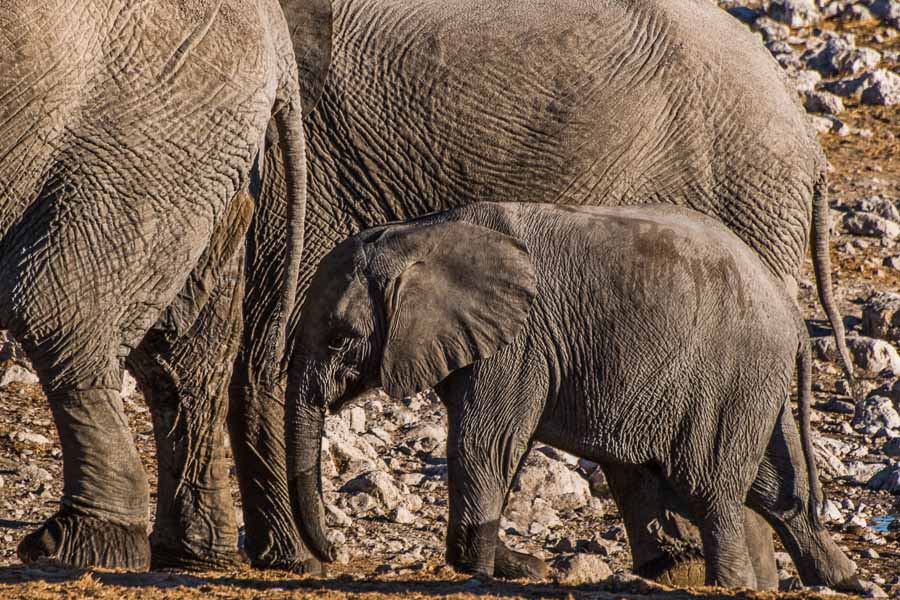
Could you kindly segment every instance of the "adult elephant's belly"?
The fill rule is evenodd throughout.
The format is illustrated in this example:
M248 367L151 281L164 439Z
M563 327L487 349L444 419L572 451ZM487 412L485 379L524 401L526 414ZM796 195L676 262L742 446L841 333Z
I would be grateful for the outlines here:
M825 164L797 103L765 49L725 13L704 1L604 3L564 0L528 4L466 0L345 0L338 2L332 71L321 104L307 126L310 149L310 204L307 246L315 259L348 233L385 221L401 219L478 200L614 205L664 202L686 205L724 221L757 251L778 275L794 276L805 255L813 187Z

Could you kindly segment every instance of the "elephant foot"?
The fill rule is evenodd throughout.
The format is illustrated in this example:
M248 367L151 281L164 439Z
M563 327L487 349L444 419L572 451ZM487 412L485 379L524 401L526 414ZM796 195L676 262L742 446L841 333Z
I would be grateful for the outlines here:
M161 545L151 544L151 569L157 571L182 571L195 572L218 571L231 571L240 570L246 567L248 562L245 556L237 550L218 551L214 550L199 553L181 548L175 549Z
M536 580L545 579L549 576L550 568L545 562L531 555L511 550L502 543L498 541L495 552L494 571L494 576L503 579L531 579Z
M854 575L830 587L836 591L861 595L868 591L867 586L857 575Z
M667 556L635 568L634 573L644 578L653 580L661 584L673 587L696 587L705 585L705 562L701 559L692 559L677 561Z
M43 559L51 559L75 568L101 567L134 570L147 570L150 563L150 551L146 525L121 525L91 517L59 513L46 521L40 528L26 536L18 546L18 556L23 563L27 564Z
M312 557L299 559L270 557L263 560L259 559L251 560L251 565L254 569L267 570L273 569L291 572L297 574L301 574L321 577L327 574L325 566L322 562L317 559Z

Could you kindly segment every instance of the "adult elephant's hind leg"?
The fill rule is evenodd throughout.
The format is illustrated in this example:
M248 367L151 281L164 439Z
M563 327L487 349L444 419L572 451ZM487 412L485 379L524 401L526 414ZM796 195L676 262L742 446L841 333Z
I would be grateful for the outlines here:
M245 529L245 551L254 567L282 569L317 574L322 573L322 565L306 548L295 525L288 493L284 437L284 379L279 372L280 357L278 341L283 337L279 327L284 322L279 292L283 283L284 260L287 252L283 227L287 212L282 165L276 144L272 144L266 154L262 188L248 236L246 286L244 301L244 331L229 390L229 409L228 424L243 506Z
M54 559L74 567L98 566L112 568L147 569L150 556L147 536L148 484L125 417L120 395L121 372L116 365L108 364L96 379L75 384L67 381L58 386L49 368L31 352L31 357L45 386L63 450L64 486L60 510L19 544L18 555L23 562L28 563L44 558Z
M154 529L151 535L152 565L153 569L211 570L232 568L242 562L238 549L238 536L228 474L229 466L224 437L227 408L227 387L240 333L243 252L236 252L219 278L218 285L190 329L183 335L174 338L159 330L152 330L127 360L151 409L158 459L158 494Z

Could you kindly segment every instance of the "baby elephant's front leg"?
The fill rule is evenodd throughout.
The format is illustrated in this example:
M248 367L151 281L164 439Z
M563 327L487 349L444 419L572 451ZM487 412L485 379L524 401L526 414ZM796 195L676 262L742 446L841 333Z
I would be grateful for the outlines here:
M449 424L448 453L450 513L447 540L447 559L449 564L460 571L492 576L495 569L500 518L511 483L528 451L542 409L541 394L533 399L521 395L526 386L516 385L516 376L491 377L493 361L486 362L453 375L438 390L447 403ZM509 551L503 548L501 558L508 559Z

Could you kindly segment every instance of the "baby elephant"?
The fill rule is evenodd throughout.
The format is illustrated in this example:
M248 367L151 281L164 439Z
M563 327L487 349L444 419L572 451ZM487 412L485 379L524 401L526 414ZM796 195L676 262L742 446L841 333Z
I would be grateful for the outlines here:
M339 244L319 265L297 325L287 391L288 469L295 517L308 545L325 561L333 554L325 535L319 476L319 453L325 412L380 384L391 397L405 397L433 386L448 409L449 519L446 559L459 570L492 575L501 513L512 481L534 439L597 462L646 465L665 478L701 531L708 584L752 587L756 584L744 536L744 503L773 525L807 585L855 586L855 566L835 544L817 518L820 494L809 432L810 362L807 335L796 307L753 252L719 222L674 206L568 208L555 205L480 203L415 220L368 230ZM795 365L800 373L800 432L795 425L789 400Z

